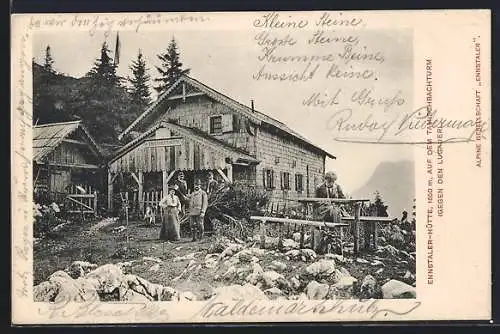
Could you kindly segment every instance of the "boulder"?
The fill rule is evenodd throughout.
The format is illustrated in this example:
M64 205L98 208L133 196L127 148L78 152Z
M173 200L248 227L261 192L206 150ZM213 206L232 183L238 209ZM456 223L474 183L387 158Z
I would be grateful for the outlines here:
M217 299L224 300L250 300L254 299L261 300L267 300L269 299L264 292L255 286L250 284L246 284L244 285L234 285L219 287L215 289L215 295Z
M133 302L141 303L144 302L150 302L150 299L149 299L145 296L131 289L129 289L125 291L125 293L121 296L120 297L120 301Z
M149 271L156 272L160 269L160 265L158 264L156 264L152 266L149 268Z
M399 250L393 246L391 245L387 245L383 247L379 247L376 252L378 254L388 257L395 257L399 254Z
M371 275L366 275L362 281L360 288L360 297L364 299L368 299L377 297L376 296L377 288L377 282L375 278Z
M324 299L325 299L328 294L329 290L329 286L326 284L321 284L315 281L311 281L306 287L305 291L309 299L319 300Z
M160 259L156 257L152 257L146 256L142 258L144 259L142 260L146 261L150 261L158 263L162 263L163 261Z
M354 283L357 282L357 279L351 276L343 275L342 275L335 284L334 287L340 290L344 290L352 288Z
M282 274L276 273L278 272L272 270L268 270L268 271L263 272L262 276L265 286L270 288L278 285L278 280L283 279L284 279L284 276Z
M287 267L288 266L284 263L279 261L272 261L268 268L275 271L280 272L284 271Z
M159 284L152 283L136 275L129 274L125 275L123 280L126 287L144 296L149 300L155 301L168 300L172 299L163 299L164 291L165 287Z
M300 288L301 284L301 282L296 277L292 277L289 281L291 285L292 289L297 290Z
M123 280L123 272L121 268L115 265L111 264L106 264L99 267L87 274L84 278L96 280L98 283L97 288L97 292L105 294L108 293L112 293L116 289L120 287Z
M219 258L230 257L242 250L244 248L243 245L239 244L231 244L225 248L223 252L219 255Z
M412 286L400 281L392 279L386 283L382 287L382 294L384 299L397 299L416 298L416 289Z
M83 261L74 261L64 270L70 276L75 279L84 276L94 269L98 266L89 262Z
M83 302L95 300L100 300L96 289L98 282L81 278L75 280L64 271L57 271L50 276L48 280L34 287L34 300L38 302L64 302L68 301L75 302Z
M327 260L323 259L313 263L306 267L306 271L307 275L320 279L323 278L330 278L335 272L335 261L333 260Z
M338 263L344 263L346 262L346 258L341 255L337 254L333 254L329 253L330 254L325 254L325 259L332 259L336 261Z
M190 291L184 291L186 292L181 292L179 297L180 299L180 301L196 301L197 299L195 295Z
M284 255L293 260L300 260L300 259L305 262L316 259L317 258L317 254L311 249L302 249L298 250L298 249L288 251Z
M293 233L292 237L294 241L298 243L300 242L300 238L301 234L300 232L296 232L294 233Z
M299 249L300 247L299 243L291 239L283 239L282 242L283 251L286 251L294 249Z

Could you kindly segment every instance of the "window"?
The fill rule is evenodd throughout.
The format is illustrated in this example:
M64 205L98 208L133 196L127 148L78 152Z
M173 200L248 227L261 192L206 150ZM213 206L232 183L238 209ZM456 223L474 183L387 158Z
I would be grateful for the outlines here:
M263 184L265 189L274 189L274 171L270 169L264 169L263 172Z
M213 134L218 134L222 133L222 116L211 116L210 119L210 133Z
M296 174L295 177L295 190L298 192L302 192L304 188L303 187L303 175L301 174Z
M281 189L285 190L289 190L290 188L290 173L288 172L281 172Z

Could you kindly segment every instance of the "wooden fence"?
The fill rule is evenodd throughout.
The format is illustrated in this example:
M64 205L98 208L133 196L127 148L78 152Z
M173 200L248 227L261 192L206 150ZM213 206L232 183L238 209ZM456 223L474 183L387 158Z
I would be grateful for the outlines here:
M77 184L73 184L69 186L64 209L68 213L73 213L90 214L97 215L98 205L98 197L97 190L88 185Z

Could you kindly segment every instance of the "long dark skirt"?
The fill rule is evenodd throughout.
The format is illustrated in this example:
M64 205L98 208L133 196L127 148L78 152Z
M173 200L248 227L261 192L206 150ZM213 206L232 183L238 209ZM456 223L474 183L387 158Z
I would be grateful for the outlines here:
M180 230L177 208L172 208L168 207L166 210L164 220L163 220L160 232L160 239L163 240L175 241L180 239L179 228Z

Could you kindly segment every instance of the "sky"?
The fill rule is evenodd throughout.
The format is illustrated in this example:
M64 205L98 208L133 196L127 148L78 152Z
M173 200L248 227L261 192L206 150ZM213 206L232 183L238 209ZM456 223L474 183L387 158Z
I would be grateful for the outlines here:
M277 82L253 79L263 63L256 58L262 54L262 49L255 41L255 31L245 30L206 30L174 30L157 32L140 32L120 31L121 48L118 74L124 77L131 76L130 65L141 49L152 78L157 77L158 73L154 66L160 65L156 54L165 52L172 36L177 40L183 66L191 69L190 76L246 105L253 99L256 109L286 124L315 144L336 156L337 160L327 159L326 168L338 173L338 181L348 193L360 187L368 180L379 163L386 161L413 160L412 146L402 145L379 145L344 143L334 140L340 134L326 125L336 109L304 107L302 101L315 92L332 96L339 88L346 92L359 88L374 88L379 96L392 96L397 90L406 97L407 108L412 108L412 97L413 89L411 35L398 32L369 30L359 33L368 49L378 48L384 51L385 63L372 65L378 73L378 82L363 83L353 80L333 80L322 77L306 82ZM75 77L81 77L88 71L99 56L102 43L107 40L110 50L115 50L116 31L106 37L101 32L91 36L85 32L40 32L35 35L33 41L33 56L37 62L42 63L46 46L50 45L56 71ZM283 47L276 52L283 55L322 54L336 48L329 45L313 48L302 43L313 31L306 31L295 37L299 42L288 50ZM304 66L281 64L267 64L268 68L276 72L301 70ZM328 66L322 64L320 70L325 71Z

